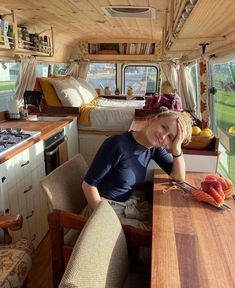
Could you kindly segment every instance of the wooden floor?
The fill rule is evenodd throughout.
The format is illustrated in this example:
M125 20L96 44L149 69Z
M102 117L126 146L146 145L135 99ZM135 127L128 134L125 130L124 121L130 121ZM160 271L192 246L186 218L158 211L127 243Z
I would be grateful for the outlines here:
M52 278L51 259L50 238L48 233L38 247L36 251L36 253L32 269L29 275L29 280L28 287L31 288L52 288Z

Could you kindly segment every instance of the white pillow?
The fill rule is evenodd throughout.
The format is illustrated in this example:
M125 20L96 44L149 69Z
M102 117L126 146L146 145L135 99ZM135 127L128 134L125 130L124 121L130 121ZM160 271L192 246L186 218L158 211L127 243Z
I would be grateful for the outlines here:
M64 80L52 79L54 80L50 80L50 82L53 86L54 87L58 97L60 100L63 106L75 107L79 107L83 104L85 104L82 97L78 90L78 85L79 87L77 80L73 79Z
M98 97L98 95L94 87L88 83L85 79L81 78L78 78L77 81L79 85L78 86L78 90L83 100L84 104L86 104L90 102L97 97Z

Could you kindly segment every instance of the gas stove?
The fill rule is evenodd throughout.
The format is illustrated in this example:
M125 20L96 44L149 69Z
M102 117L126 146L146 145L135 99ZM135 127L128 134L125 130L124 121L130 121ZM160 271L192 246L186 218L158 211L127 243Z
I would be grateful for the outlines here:
M20 128L16 128L14 131L12 128L6 128L4 129L0 128L0 157L14 150L25 143L30 139L40 136L41 132L39 131L24 131Z

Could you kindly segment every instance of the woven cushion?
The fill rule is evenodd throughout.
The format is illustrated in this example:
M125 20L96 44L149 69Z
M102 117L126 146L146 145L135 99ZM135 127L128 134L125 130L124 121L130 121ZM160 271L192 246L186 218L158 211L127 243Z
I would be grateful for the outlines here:
M32 266L32 257L34 253L34 248L32 244L29 240L24 239L16 242L16 243L8 245L0 245L0 287L2 288L17 287L21 287L27 276Z
M119 220L116 214L107 201L102 201L95 210L87 222L79 237L74 248L68 264L65 273L59 286L61 288L67 287L98 288L114 288L123 287L128 271L129 264L126 240Z

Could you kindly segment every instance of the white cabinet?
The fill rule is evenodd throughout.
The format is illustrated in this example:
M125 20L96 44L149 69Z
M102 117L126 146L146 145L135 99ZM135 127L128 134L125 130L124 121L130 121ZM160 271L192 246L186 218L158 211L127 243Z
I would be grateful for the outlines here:
M70 159L78 153L78 134L77 119L74 119L73 121L69 123L65 126L64 131L66 138L68 146L68 159Z
M0 167L1 178L0 195L1 204L0 209L6 215L20 213L23 215L23 228L20 230L12 233L13 239L16 240L22 237L25 237L33 241L36 247L45 235L48 230L47 223L47 216L48 212L47 207L47 202L40 188L39 183L40 179L45 176L44 151L43 140L34 145L18 154L14 157L1 164Z

